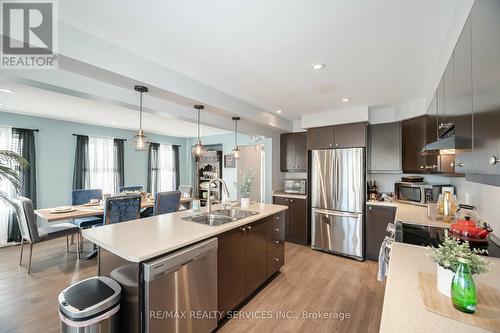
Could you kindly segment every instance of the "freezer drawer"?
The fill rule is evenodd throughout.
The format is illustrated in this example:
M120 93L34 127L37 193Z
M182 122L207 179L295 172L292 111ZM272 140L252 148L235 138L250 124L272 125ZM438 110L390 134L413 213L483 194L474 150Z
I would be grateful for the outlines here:
M216 312L217 308L217 239L215 238L159 259L144 264L145 300L145 329L146 333L165 332L191 332L195 333L212 332L217 326Z
M312 209L312 248L335 253L351 257L360 260L364 260L363 253L363 214L335 211L320 209Z

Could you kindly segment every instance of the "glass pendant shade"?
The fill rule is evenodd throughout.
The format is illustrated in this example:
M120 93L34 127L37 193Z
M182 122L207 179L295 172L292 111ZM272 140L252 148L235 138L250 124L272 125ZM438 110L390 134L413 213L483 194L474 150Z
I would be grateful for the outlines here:
M206 150L201 141L197 141L199 142L194 146L193 146L192 150L192 154L197 157L200 157Z
M144 86L137 85L133 88L140 93L140 97L139 120L139 127L138 134L134 136L133 141L133 145L135 150L138 151L145 151L149 149L149 147L150 141L148 137L144 135L144 132L142 128L142 116L143 112L142 105L142 97L143 93L148 92L148 88Z
M232 149L232 154L234 159L240 159L240 154L241 152L238 146L237 136L238 132L237 122L240 120L240 117L232 117L232 121L233 119L235 122L235 146L233 150Z
M232 154L234 159L238 159L240 158L240 154L241 152L238 146L237 146L232 150Z
M194 105L194 107L197 111L197 121L198 139L197 144L192 147L192 155L197 158L201 157L206 151L206 149L202 143L201 141L200 134L200 111L205 108L204 107L203 105Z
M139 130L137 135L134 136L133 141L133 145L135 150L138 151L143 151L148 150L150 142L149 138L146 136L145 136L143 131L141 130Z

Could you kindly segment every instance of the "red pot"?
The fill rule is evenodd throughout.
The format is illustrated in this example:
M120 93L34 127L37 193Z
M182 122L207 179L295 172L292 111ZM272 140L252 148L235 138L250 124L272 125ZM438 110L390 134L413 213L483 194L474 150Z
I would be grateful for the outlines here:
M474 243L475 242L488 242L488 234L493 231L488 224L484 223L483 227L477 227L475 222L470 220L470 217L464 217L467 219L458 221L450 226L450 235L456 238Z

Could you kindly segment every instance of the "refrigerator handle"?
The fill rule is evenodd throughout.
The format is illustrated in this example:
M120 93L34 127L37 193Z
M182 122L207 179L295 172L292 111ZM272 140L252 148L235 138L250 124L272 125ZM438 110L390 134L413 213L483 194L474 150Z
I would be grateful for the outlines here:
M353 213L345 212L333 211L322 209L320 209L314 208L314 211L321 214L333 216L337 216L354 218L358 218L359 214L360 213Z
M335 157L335 188L336 186L335 193L335 203L336 207L338 206L339 198L339 179L340 175L339 170L340 163L339 162L339 158L337 157Z

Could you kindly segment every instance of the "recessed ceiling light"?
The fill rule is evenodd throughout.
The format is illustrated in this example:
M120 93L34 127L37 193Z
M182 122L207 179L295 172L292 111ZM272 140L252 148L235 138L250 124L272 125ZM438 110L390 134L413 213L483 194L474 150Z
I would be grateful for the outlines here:
M340 101L343 103L347 103L350 102L350 98L344 98Z
M317 64L313 64L312 67L315 70L320 70L324 68L325 66L326 68L326 64L316 63Z
M114 125L118 124L117 123L113 121L111 124Z
M3 107L5 105L2 103L0 103L0 107Z
M14 91L10 89L4 88L0 88L0 92L11 93L15 92Z
M277 110L276 113L278 114L280 114L284 111L280 110Z

